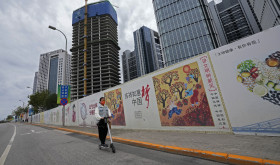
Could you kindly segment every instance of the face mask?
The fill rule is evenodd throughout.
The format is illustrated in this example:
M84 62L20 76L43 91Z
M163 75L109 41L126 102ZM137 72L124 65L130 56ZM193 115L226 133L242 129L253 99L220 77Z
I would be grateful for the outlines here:
M101 101L100 104L103 105L105 104L105 101Z

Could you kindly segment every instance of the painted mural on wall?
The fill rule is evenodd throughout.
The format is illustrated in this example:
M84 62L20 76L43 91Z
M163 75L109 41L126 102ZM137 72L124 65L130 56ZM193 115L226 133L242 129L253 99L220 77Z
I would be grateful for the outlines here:
M277 51L273 53L269 55L268 55L266 59L258 60L260 59L251 59L243 61L237 66L238 73L237 77L237 81L243 84L251 92L265 100L266 100L276 105L280 106L280 51Z
M122 96L122 92L120 87L119 89L115 89L115 90L104 93L105 101L107 103L105 103L111 111L112 115L112 125L119 125L124 126L126 125L124 111Z
M79 125L86 126L87 125L86 121L88 113L87 107L85 103L80 103L80 116L82 119L82 124Z
M214 126L214 123L206 95L205 89L202 80L199 68L197 62L192 63L159 75L153 77L154 86L157 100L158 108L161 124L163 126Z
M77 119L76 114L76 104L70 104L72 105L68 105L66 106L65 117L65 122L70 124L71 123L76 123L76 117Z

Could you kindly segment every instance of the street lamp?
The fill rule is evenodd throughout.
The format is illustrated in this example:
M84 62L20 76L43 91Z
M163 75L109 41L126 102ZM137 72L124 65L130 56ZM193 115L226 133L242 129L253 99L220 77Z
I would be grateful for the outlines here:
M30 86L25 87L28 88L32 90L32 95L34 93L33 88L29 87ZM29 99L29 94L28 97Z
M33 90L34 89L28 86L26 87L29 88Z
M64 60L65 58L64 63L64 70L63 83L61 84L65 85L66 83L66 65L67 51L67 38L65 34L60 30L55 27L49 25L48 29L49 28L53 30L56 30L63 34L65 38L66 42L65 51L65 57Z
M66 80L66 65L67 59L66 61L67 55L67 38L65 34L60 30L55 27L51 26L49 26L50 29L59 31L60 32L63 34L66 40L65 52L64 65L64 73L62 85L67 85ZM65 123L65 106L63 106L62 115L63 120L62 124L64 127Z

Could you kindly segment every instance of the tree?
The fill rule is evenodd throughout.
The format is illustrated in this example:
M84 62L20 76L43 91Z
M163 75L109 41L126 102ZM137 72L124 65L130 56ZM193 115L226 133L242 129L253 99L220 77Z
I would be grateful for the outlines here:
M6 119L6 120L10 121L13 120L13 116L12 115L8 115Z
M48 95L44 101L44 105L46 109L50 109L54 108L58 106L57 101L57 95L55 94L51 94L49 95Z
M169 72L163 75L162 79L161 77L162 83L169 84L167 85L171 86L173 80L178 80L179 78L178 71L173 71Z
M54 95L57 95L55 94L50 94L48 90L45 90L41 92L38 92L30 96L29 105L32 105L35 113L38 113L39 110L44 111L48 109L50 109L56 107L56 100Z
M190 73L188 74L193 75L194 80L197 82L198 82L198 80L200 73L198 69L199 68L194 68L196 69L191 69Z
M154 87L156 91L160 90L160 80L157 78L153 77L153 81Z
M27 113L28 111L28 105L27 107L23 107L19 106L19 108L18 106L14 112L13 110L13 114L14 114L19 117L22 113Z
M185 89L184 83L182 82L177 82L173 84L170 88L170 92L173 94L177 92L179 93L180 99L183 99L183 95L182 97L183 92Z
M168 91L169 90L164 89L162 90L158 93L156 97L157 97L157 101L163 104L163 108L165 108L165 103L168 97L169 99L170 95Z

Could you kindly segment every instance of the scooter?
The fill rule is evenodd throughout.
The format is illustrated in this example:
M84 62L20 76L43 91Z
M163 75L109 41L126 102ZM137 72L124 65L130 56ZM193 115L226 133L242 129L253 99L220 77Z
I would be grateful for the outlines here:
M105 116L104 121L107 125L108 131L110 138L110 146L106 147L99 145L99 149L101 150L102 149L107 149L111 148L112 152L115 153L116 151L115 146L113 144L111 133L111 131L108 120L110 118L106 117Z

